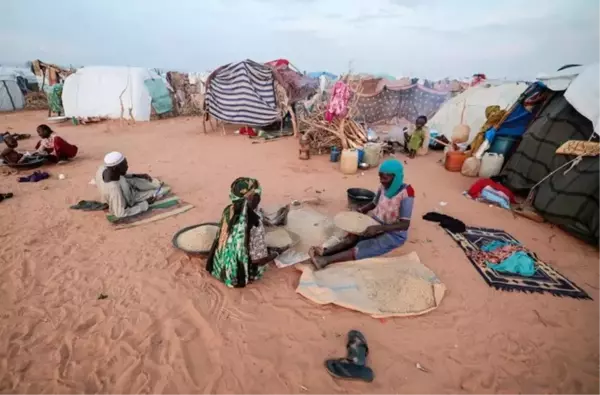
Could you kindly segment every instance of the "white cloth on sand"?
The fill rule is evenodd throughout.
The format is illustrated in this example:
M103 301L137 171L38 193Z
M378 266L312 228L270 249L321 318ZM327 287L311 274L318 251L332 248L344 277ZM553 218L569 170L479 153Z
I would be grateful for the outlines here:
M102 201L109 205L109 213L118 218L123 218L139 214L148 210L149 206L147 200L155 195L161 185L160 181L156 179L149 181L142 178L126 175L120 177L119 181L104 182L103 177L103 173L107 167L103 165L98 168L95 178L95 182L99 190ZM162 189L156 197L159 198L168 192L168 189Z

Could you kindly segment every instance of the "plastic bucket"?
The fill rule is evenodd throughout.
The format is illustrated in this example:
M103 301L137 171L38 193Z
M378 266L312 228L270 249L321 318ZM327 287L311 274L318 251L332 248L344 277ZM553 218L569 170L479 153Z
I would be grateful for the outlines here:
M507 136L496 136L488 152L501 154L505 157L508 153L517 139Z
M357 148L358 154L358 164L363 163L364 155L364 149L362 148Z

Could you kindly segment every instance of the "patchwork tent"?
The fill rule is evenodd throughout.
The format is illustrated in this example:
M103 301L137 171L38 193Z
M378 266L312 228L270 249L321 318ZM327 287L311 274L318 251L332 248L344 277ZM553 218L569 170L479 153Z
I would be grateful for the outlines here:
M495 83L489 80L484 83L470 88L458 95L445 102L430 120L428 125L431 129L435 130L450 140L454 128L461 123L461 115L462 117L462 123L468 125L471 131L468 141L471 142L485 121L485 108L491 105L499 105L502 109L507 108L513 104L528 87L527 83Z
M105 117L115 119L125 118L140 121L148 121L153 113L164 114L172 111L173 105L168 86L163 78L153 71L147 69L134 67L115 67L93 66L79 69L65 79L62 95L62 99L65 115L69 117Z
M24 95L17 82L17 75L10 70L0 67L0 111L14 111L23 109L25 102Z
M599 237L599 196L600 162L598 156L586 156L578 158L574 155L557 154L556 150L569 140L589 141L598 142L598 110L600 103L598 87L599 70L597 64L587 67L538 77L541 86L550 93L549 98L541 107L523 135L522 140L502 170L503 184L517 193L528 193L535 186L539 184L535 190L532 205L545 219L561 227L586 241L597 244Z
M419 84L412 84L408 85L403 81L389 81L385 84L381 84L379 80L372 81L377 84L376 92L369 94L359 94L360 97L357 104L360 113L367 123L375 123L390 120L394 118L403 118L413 123L419 115L424 115L430 118L451 95L449 92L442 92L427 88Z
M305 99L313 93L316 92L319 87L319 80L303 74L286 59L279 59L269 62L267 62L266 65L273 68L276 72L288 96L288 100L292 103Z

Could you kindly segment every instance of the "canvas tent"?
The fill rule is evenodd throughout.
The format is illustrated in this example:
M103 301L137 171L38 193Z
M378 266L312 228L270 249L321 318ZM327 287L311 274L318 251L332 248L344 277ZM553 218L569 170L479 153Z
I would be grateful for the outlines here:
M583 157L568 165L576 156L557 154L556 150L568 140L598 141L599 137L594 125L598 123L598 108L600 104L598 88L598 64L575 70L569 70L570 76L563 72L537 77L541 86L548 90L549 97L537 113L529 125L513 155L507 161L502 171L503 184L515 192L525 194L538 184L534 192L532 205L545 219L589 242L597 243L599 234L599 156Z
M134 67L118 67L93 66L81 68L75 73L70 75L65 81L62 94L62 99L65 115L69 117L105 117L115 119L124 118L139 121L149 121L152 113L163 114L172 111L173 107L172 101L168 87L164 79L155 72L147 69Z
M445 102L439 109L429 122L429 127L434 130L443 135L450 140L454 128L461 123L461 114L462 116L462 123L470 126L470 134L468 142L472 141L485 121L485 108L491 105L498 105L504 109L512 105L529 86L525 83L517 83L513 82L507 83L496 83L493 81L485 81L487 82L470 88L458 95Z
M17 75L13 72L11 70L0 67L0 111L14 111L23 109L25 102L24 96L17 82Z

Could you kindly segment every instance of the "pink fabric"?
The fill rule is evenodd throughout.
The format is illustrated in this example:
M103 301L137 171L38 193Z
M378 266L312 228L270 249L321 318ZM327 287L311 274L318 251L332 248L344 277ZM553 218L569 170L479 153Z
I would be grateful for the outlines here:
M349 88L345 83L341 81L337 81L334 86L332 90L332 96L328 105L325 116L330 123L334 117L344 117L348 111L348 107L347 107L350 96L350 92Z

